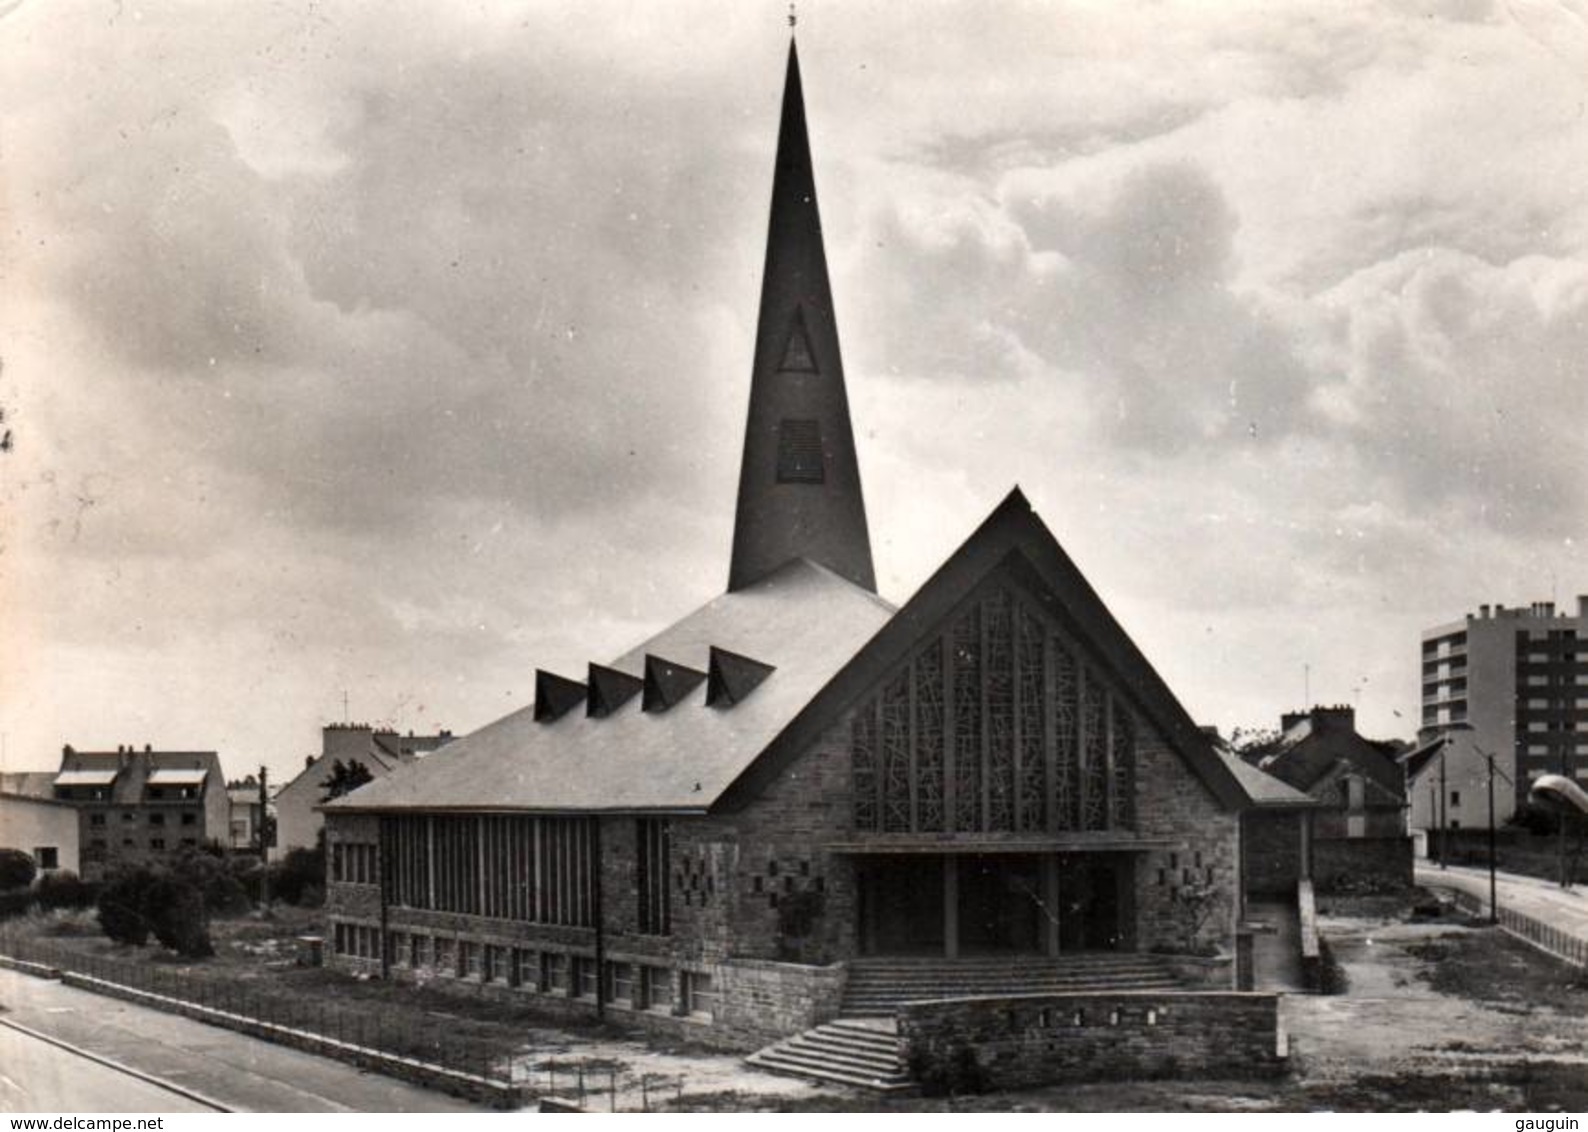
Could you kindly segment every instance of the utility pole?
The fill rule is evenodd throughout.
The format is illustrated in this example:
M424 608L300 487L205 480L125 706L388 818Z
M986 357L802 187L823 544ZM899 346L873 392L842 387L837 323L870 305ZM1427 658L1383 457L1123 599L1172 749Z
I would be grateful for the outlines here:
M1498 923L1497 906L1497 862L1494 799L1494 780L1496 772L1493 755L1485 753L1487 768L1488 832L1490 887L1490 923Z
M1442 745L1440 753L1439 797L1440 847L1440 866L1443 870L1448 864L1448 795L1446 774L1447 770L1446 747Z
M1436 844L1434 835L1438 817L1438 810L1437 789L1434 783L1430 781L1429 786L1430 797L1427 832L1428 836L1427 851L1431 859L1438 860L1439 855L1436 849Z
M259 775L259 785L258 804L259 808L258 831L261 866L261 908L267 916L270 904L269 877L270 821L268 811L267 768L261 765Z

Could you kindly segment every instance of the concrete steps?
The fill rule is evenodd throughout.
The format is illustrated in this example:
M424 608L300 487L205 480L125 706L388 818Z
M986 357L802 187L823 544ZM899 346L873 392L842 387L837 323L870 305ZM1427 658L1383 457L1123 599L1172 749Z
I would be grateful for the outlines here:
M851 962L842 1007L845 1017L890 1016L904 1002L990 995L1047 994L1162 989L1174 989L1181 985L1171 970L1157 957L1130 953L1110 953L1049 958L973 958L950 961L939 959L870 959Z
M900 1059L897 1038L891 1027L864 1020L839 1019L780 1042L749 1055L746 1060L759 1068L775 1073L885 1092L902 1092L914 1087Z

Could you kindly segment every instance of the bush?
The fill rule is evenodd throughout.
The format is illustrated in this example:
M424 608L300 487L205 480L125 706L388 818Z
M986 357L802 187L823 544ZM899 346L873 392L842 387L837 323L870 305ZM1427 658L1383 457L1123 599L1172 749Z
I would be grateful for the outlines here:
M148 942L151 928L148 893L156 879L152 871L144 866L117 869L102 886L97 902L98 918L105 935L116 943L142 947Z
M323 902L325 879L325 854L322 844L312 849L298 847L290 850L282 860L271 867L270 883L272 896L288 903L306 907L316 907Z
M9 891L0 891L0 920L27 914L33 905L35 898L33 893L26 889Z
M33 882L37 871L33 858L29 853L13 848L0 848L0 891L28 888Z
M918 1050L910 1057L910 1073L919 1084L923 1097L951 1096L981 1093L987 1091L990 1083L974 1048L961 1042L944 1056Z
M200 893L206 911L225 915L246 912L251 906L250 898L224 858L205 850L190 850L178 854L171 864L171 872Z
M99 921L106 935L117 943L144 947L152 936L166 947L187 958L201 958L214 954L208 935L208 920L203 889L179 869L156 869L141 865L117 871L101 890L98 903Z
M35 892L39 906L45 910L61 908L83 908L93 903L94 890L69 869L46 874L39 879Z
M778 946L779 958L795 962L819 962L824 956L820 941L813 938L825 911L825 894L811 890L784 894L778 905Z
M173 872L156 877L147 892L148 904L151 914L151 929L160 943L185 958L204 958L214 955L214 950L209 937L205 895L199 887L180 874Z

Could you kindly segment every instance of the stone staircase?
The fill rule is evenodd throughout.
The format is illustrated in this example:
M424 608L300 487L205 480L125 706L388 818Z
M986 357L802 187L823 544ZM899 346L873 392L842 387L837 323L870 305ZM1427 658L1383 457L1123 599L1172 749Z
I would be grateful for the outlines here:
M747 1062L771 1072L886 1092L906 1091L914 1087L899 1056L898 1038L890 1019L836 1019L747 1056Z
M1042 957L972 957L949 961L944 959L884 958L856 960L850 963L841 1013L846 1018L891 1017L904 1002L976 996L1163 989L1173 989L1182 985L1168 966L1156 956L1124 952L1079 954L1053 959Z
M990 956L950 960L938 958L883 958L855 960L849 966L840 1018L750 1054L746 1061L772 1072L882 1091L903 1091L914 1087L900 1058L894 1014L905 1002L977 996L1178 989L1182 984L1164 961L1155 956L1130 953L1087 953L1058 958Z

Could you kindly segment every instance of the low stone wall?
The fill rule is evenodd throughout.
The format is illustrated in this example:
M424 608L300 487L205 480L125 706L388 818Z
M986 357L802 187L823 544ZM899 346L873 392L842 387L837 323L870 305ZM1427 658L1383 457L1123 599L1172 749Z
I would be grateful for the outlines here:
M1323 966L1322 943L1318 928L1316 902L1313 882L1306 880L1298 882L1296 893L1299 927L1299 946L1303 979L1308 990L1319 991L1323 989Z
M732 1052L748 1052L838 1016L846 977L845 965L814 966L756 959L734 959L716 964L693 965L689 968L711 976L716 1005L713 1013L679 1014L670 1007L636 1008L625 1002L607 1002L604 1009L604 1020ZM540 990L499 981L489 982L393 966L390 973L392 980L408 983L424 983L452 994L528 1006L551 1017L588 1021L597 1016L594 996ZM339 956L336 967L379 976L379 962Z
M714 968L720 999L717 1022L737 1039L759 1046L813 1027L838 1016L846 975L845 965L813 966L763 960L733 959Z
M1313 879L1320 894L1399 891L1410 889L1414 882L1414 848L1412 839L1407 836L1377 838L1316 839L1313 843Z
M898 1012L901 1045L911 1069L952 1062L970 1052L978 1062L986 1088L1002 1089L1113 1079L1204 1077L1256 1078L1280 1075L1286 1066L1278 1017L1278 996L1270 993L1137 991L1133 992L986 997L906 1004Z

